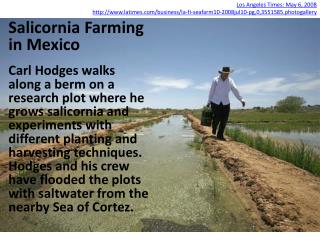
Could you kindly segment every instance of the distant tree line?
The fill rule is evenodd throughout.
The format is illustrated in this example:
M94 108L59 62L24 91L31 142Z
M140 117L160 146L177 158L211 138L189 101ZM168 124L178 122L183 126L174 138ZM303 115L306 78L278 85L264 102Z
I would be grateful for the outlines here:
M303 97L295 96L288 96L284 99L278 100L275 106L272 106L268 108L265 108L258 106L252 108L254 109L262 112L270 110L274 110L280 112L284 112L293 113L301 111L305 106L304 106L306 102ZM309 105L305 107L312 108L320 107L317 105L313 106Z

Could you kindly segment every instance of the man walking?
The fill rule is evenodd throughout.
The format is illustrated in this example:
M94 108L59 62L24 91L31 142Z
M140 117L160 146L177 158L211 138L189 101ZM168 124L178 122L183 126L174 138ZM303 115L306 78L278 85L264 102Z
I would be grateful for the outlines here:
M211 106L213 114L212 129L212 134L215 135L219 124L218 134L217 132L217 138L225 141L224 134L224 130L226 126L228 120L230 109L230 104L229 95L230 89L236 98L241 102L243 107L245 106L245 101L241 96L233 80L228 76L232 72L229 67L223 67L221 71L219 71L220 75L213 80L210 90L209 94L208 103L209 107L211 103Z

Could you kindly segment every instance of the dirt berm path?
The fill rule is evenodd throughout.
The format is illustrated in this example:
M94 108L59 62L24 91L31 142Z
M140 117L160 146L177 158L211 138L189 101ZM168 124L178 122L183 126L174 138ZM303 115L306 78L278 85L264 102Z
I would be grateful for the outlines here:
M211 128L202 126L201 127L199 119L188 113L187 117L192 123L192 127L203 135L203 140L205 149L212 158L215 158L218 164L231 180L236 188L240 196L248 205L248 211L256 213L257 221L262 223L257 229L269 231L320 231L320 178L313 175L285 161L267 155L244 144L233 141L227 137L227 141L220 141L213 138L211 132Z

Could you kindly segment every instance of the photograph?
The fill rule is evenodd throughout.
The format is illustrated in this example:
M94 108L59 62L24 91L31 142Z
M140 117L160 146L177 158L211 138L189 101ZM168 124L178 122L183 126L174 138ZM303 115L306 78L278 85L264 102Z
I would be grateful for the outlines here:
M320 18L125 18L69 18L0 18L1 48L0 91L0 232L320 232L320 46Z

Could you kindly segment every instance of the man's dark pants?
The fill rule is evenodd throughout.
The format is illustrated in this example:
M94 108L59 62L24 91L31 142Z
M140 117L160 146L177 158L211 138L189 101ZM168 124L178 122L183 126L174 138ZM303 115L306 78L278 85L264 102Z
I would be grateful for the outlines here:
M230 104L226 105L223 105L221 101L220 104L211 103L211 107L213 114L212 129L212 133L215 134L219 123L219 127L217 135L218 138L223 138L224 136L224 130L226 126L228 120L230 109Z

